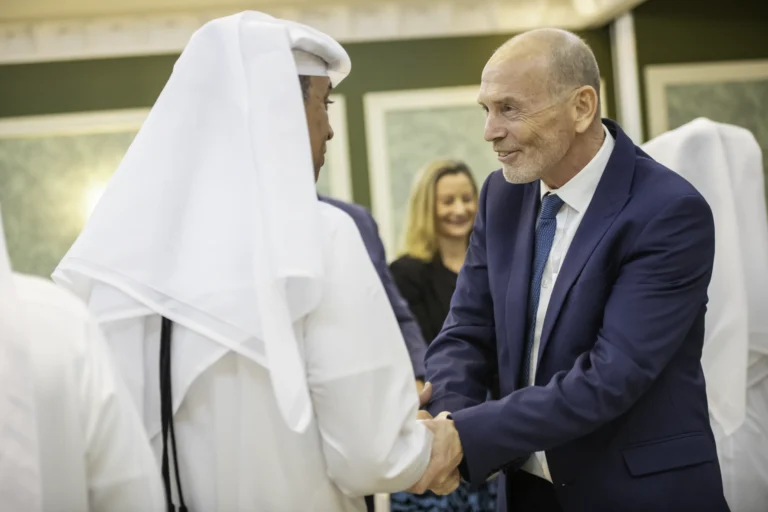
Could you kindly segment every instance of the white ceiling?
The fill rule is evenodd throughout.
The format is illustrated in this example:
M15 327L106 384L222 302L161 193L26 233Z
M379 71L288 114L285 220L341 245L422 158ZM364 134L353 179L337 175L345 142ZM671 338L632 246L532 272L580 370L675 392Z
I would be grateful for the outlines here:
M0 21L43 20L75 18L110 17L115 16L198 11L236 12L248 9L264 10L268 12L276 9L280 10L293 7L321 11L329 7L342 6L361 8L376 8L384 4L430 4L434 0L0 0ZM633 6L644 0L459 0L460 3L476 4L485 4L506 9L518 9L523 12L552 10L556 11L571 10L576 17L590 17L620 9L625 5Z
M337 4L356 4L375 3L375 0L0 0L0 21L39 19L50 19L110 16L208 10L235 12L248 9L259 9L265 6L286 5L306 6L314 4L332 3Z
M633 8L645 0L0 0L0 64L174 53L181 51L194 31L211 19L249 9L260 10L278 17L305 23L327 33L342 43L493 34L508 34L545 26L554 26L575 30L605 25L617 16Z

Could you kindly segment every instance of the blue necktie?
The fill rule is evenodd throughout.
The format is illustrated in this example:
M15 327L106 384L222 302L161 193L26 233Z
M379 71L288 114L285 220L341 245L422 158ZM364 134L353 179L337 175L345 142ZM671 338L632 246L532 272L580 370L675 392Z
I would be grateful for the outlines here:
M556 216L564 202L558 196L547 193L542 200L541 208L535 234L534 260L529 291L528 310L527 340L523 363L523 376L522 387L528 386L530 380L531 360L531 353L533 349L537 313L539 302L543 272L550 253L557 225Z

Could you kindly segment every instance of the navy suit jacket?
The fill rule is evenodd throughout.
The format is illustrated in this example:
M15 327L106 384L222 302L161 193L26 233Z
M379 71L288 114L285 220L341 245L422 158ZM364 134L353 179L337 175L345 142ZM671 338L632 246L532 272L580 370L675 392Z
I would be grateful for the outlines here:
M710 427L701 358L708 287L714 259L714 222L707 202L687 181L655 161L636 147L613 121L604 121L616 140L615 149L561 267L544 322L535 386L520 388L520 377L526 337L527 300L533 256L534 232L540 201L539 182L519 185L508 184L499 170L491 175L482 188L474 231L445 326L426 354L427 379L435 386L429 412L451 411L463 446L465 476L477 485L496 471L513 471L534 452L545 451L557 495L564 511L646 512L727 511L713 434ZM500 399L486 402L486 390L496 369L500 380ZM510 481L500 487L501 494L515 492Z
M424 361L427 345L421 333L419 326L408 307L407 303L400 293L392 277L386 261L385 249L378 233L378 228L374 219L367 209L361 206L322 196L318 196L320 200L337 207L351 216L359 230L368 253L384 287L397 319L410 356L416 378L423 379L425 374Z

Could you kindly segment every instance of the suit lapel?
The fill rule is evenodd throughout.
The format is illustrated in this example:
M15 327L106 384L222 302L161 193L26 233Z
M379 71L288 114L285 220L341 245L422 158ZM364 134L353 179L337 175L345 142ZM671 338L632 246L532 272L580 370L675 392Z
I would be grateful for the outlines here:
M509 264L510 268L505 307L505 326L506 342L511 360L510 369L515 372L514 382L517 381L522 356L524 349L527 320L528 297L534 246L535 224L540 201L539 185L537 181L525 186L518 222L510 227L509 235L514 244Z
M538 358L540 363L549 341L551 333L567 296L596 247L628 200L635 162L635 146L614 122L604 121L616 140L616 145L590 204L580 224L569 248L556 281L548 307L543 327Z

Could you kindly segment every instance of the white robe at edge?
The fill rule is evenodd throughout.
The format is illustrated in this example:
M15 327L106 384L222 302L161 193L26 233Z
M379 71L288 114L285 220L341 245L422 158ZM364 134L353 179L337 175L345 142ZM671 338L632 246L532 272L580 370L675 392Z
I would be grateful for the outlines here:
M642 147L656 160L682 175L700 191L712 208L716 231L716 254L710 289L702 363L707 385L711 422L716 439L726 497L732 512L765 512L768 508L768 226L764 193L761 151L753 135L745 129L700 118L650 141Z
M12 273L0 217L0 510L4 512L164 512L165 506L161 480L142 424L125 386L117 375L106 342L83 302L45 279Z
M124 384L117 376L107 347L102 335L80 301L52 283L40 278L15 274L14 280L19 312L23 316L33 375L29 376L35 387L42 507L44 512L165 512L165 507L161 479L141 421ZM0 497L0 510L4 510L5 500Z

